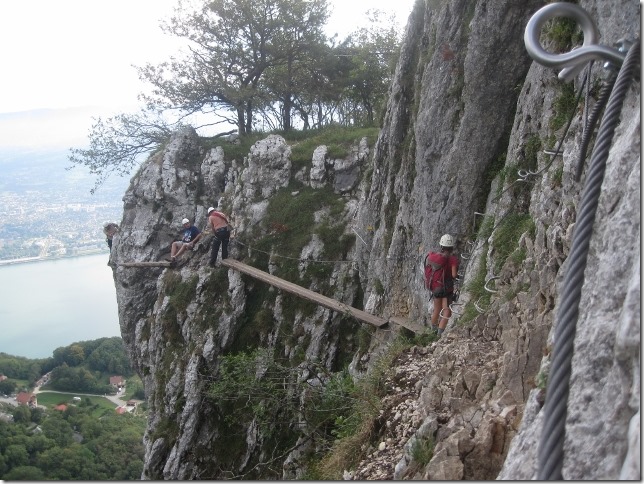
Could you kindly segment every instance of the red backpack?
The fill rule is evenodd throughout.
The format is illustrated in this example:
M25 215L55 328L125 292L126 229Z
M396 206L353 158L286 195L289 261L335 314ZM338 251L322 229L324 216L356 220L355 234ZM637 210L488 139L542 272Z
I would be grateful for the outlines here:
M434 297L447 297L451 280L451 273L448 273L448 266L449 258L441 253L433 252L429 252L426 256L424 261L425 287L432 293Z

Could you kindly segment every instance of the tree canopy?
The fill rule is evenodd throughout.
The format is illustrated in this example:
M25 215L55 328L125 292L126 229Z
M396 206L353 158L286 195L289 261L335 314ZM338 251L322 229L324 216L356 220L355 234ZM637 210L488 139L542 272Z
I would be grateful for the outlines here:
M80 407L71 406L64 411L49 410L37 430L29 420L16 420L12 423L0 419L0 479L14 480L137 480L141 476L144 456L143 437L145 426L145 418L127 414L118 415L110 409L99 417L91 416L95 408L90 406ZM19 406L24 409L29 410L26 406Z
M288 131L295 128L310 129L332 124L344 126L371 126L376 121L378 110L384 107L400 40L391 20L372 10L368 24L338 43L325 35L324 29L329 17L327 0L194 0L179 0L174 16L162 25L165 32L185 40L186 48L181 54L157 65L147 64L138 68L139 77L152 86L151 93L139 95L145 106L139 114L120 114L104 121L99 118L90 131L88 148L73 148L69 158L73 165L85 165L97 178L97 187L110 174L128 174L138 164L141 155L155 150L181 125L198 118L196 129L221 125L235 126L241 136L257 131Z

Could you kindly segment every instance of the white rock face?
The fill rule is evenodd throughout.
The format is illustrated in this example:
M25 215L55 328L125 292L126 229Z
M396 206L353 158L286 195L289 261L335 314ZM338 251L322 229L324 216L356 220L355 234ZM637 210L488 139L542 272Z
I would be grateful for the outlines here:
M259 141L252 146L249 155L246 160L246 165L241 174L241 180L244 187L244 197L252 202L258 198L266 199L272 195L280 188L289 184L291 167L290 154L291 150L282 136L270 135L265 139Z

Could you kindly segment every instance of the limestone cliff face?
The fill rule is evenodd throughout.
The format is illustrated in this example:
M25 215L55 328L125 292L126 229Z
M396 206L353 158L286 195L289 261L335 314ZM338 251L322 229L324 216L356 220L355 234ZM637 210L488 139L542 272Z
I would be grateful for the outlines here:
M301 476L304 454L316 447L298 439L295 420L284 432L268 433L240 413L239 422L232 425L207 396L223 355L266 348L298 369L300 380L314 382L318 376L309 363L332 373L348 365L354 375L365 370L395 335L390 331L372 331L346 316L301 302L229 269L206 267L212 235L207 234L177 269L122 267L122 262L163 260L184 216L205 228L207 207L218 201L238 229L232 257L377 315L406 317L421 323L429 316L429 301L422 282L422 259L444 232L455 235L462 258L463 294L442 340L407 352L392 373L392 397L387 399L380 433L364 446L365 459L354 469L347 469L344 478L534 479L555 321L583 184L574 180L583 127L583 109L563 110L574 96L553 70L531 62L522 43L526 22L544 1L454 1L417 2L408 23L382 129L374 146L359 138L344 158L334 160L321 145L304 165L293 162L292 148L281 136L269 136L253 145L246 156L231 161L222 148L210 148L189 128L176 133L164 149L150 157L134 177L125 197L121 230L114 240L112 257L121 328L132 362L144 379L150 415L146 437L145 479L290 478ZM568 479L639 478L639 352L640 142L639 83L635 83L628 93L611 151L592 237L576 337L566 431L564 477ZM578 2L594 17L606 46L639 33L639 5L630 0ZM435 446L430 462L414 462L414 444L431 438ZM563 157L545 154L563 139ZM607 74L597 65L591 77L598 84ZM516 183L519 169L539 173ZM596 89L588 98L588 110L596 103ZM568 114L573 115L570 130L564 134Z

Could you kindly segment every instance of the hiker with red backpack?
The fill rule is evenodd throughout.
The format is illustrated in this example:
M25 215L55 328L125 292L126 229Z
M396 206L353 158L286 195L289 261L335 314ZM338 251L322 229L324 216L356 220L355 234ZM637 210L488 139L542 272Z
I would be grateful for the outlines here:
M208 222L213 230L214 239L209 264L213 268L215 265L220 246L222 247L222 259L226 259L228 256L228 247L231 231L230 224L226 215L212 207L208 207Z
M434 300L433 309L431 319L432 329L440 336L441 336L451 315L451 311L449 305L454 299L454 284L458 274L459 259L452 254L454 247L454 239L450 234L444 234L439 241L440 247L440 252L436 252L430 251L425 258L425 286L430 292Z

